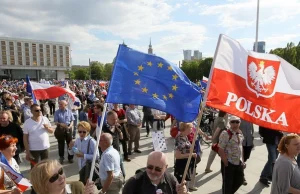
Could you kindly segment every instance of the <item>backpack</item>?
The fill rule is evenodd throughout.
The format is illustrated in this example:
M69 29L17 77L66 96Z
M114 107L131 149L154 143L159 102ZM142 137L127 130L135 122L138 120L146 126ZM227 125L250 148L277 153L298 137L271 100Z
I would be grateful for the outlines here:
M143 177L145 176L149 176L146 173L146 168L143 168L136 170L135 175L136 179L136 183L135 185L134 192L132 193L136 194L140 194L139 192L142 187L143 181ZM167 173L163 174L165 175L165 179L170 188L173 194L174 191L173 191L171 174Z
M219 151L219 145L218 144L220 143L216 143L212 145L212 150L216 152L217 154ZM229 136L229 138L228 143L230 141L233 135L233 133L228 129L226 129L227 132Z

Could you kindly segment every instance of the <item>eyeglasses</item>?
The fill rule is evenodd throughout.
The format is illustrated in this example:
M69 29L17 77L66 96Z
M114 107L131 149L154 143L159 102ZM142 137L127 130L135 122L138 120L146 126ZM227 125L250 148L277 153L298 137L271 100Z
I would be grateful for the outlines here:
M12 137L11 135L6 135L8 136L5 136L4 140L5 138L5 142L6 141L10 140Z
M239 124L241 122L237 120L235 121L230 121L230 123L234 123Z
M82 134L80 133L86 134L88 132L86 131L78 131L78 133L79 133Z
M58 180L59 176L59 175L63 175L64 171L63 173L63 168L60 168L57 173L50 177L49 182L52 183L53 183Z
M156 172L161 172L162 170L162 168L153 166L154 165L147 165L147 169L152 170L154 169Z
M33 111L35 112L41 112L41 109L37 109L35 110Z

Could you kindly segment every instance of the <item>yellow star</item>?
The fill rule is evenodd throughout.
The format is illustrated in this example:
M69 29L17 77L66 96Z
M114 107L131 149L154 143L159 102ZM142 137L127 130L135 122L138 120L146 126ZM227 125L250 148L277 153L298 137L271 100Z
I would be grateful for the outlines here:
M138 79L139 80L135 80L135 84L138 85L140 85L141 81Z
M172 90L177 91L178 87L177 88L176 84L172 86Z
M172 67L170 66L168 66L168 70L172 71Z
M172 93L169 93L169 98L173 99L173 97L174 97Z
M153 98L156 98L157 100L158 96L155 92L153 95L152 93Z
M264 61L260 61L260 64L264 65L265 62Z
M148 91L148 90L145 86L143 89L142 87L142 92L145 93L149 92Z
M163 97L166 101L167 100L167 96L165 95L163 95Z
M145 68L141 65L139 67L138 65L138 70L141 71Z
M158 67L162 68L163 64L163 63L160 62L158 65Z
M172 79L176 81L178 77L178 76L179 75L175 74L171 77L174 77Z
M152 66L152 62L150 61L148 62L147 63L148 66Z
M139 76L138 72L134 72L135 77L136 76Z

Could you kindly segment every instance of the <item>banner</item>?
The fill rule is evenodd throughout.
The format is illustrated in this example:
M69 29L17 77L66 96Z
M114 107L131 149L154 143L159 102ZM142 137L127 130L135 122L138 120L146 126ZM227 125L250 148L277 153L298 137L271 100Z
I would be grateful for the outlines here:
M236 41L224 35L220 35L219 41L217 47L208 85L207 105L224 111L242 118L258 125L273 129L290 132L300 133L300 101L300 71L283 59L275 55L271 54L258 53L251 51L247 51Z

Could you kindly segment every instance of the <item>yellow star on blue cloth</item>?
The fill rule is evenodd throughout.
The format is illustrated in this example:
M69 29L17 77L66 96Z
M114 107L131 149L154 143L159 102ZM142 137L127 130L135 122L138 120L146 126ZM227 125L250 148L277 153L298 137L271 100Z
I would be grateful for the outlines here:
M153 98L159 99L158 98L158 94L154 93L153 95L152 93Z
M166 101L167 100L167 96L165 95L163 95L163 97Z
M145 86L143 89L142 87L142 92L145 93L149 92L148 91L148 90Z
M178 88L176 84L175 83L172 87L172 90L177 91Z
M172 79L176 81L178 77L178 76L179 75L175 74L171 76L174 77Z
M148 66L152 66L152 62L150 61L148 62L147 63Z
M141 65L139 67L138 65L138 70L141 71L145 68Z
M158 67L162 68L163 67L163 63L159 62L161 63L158 63Z
M135 84L138 85L140 85L141 81L138 79L139 80L135 80Z

